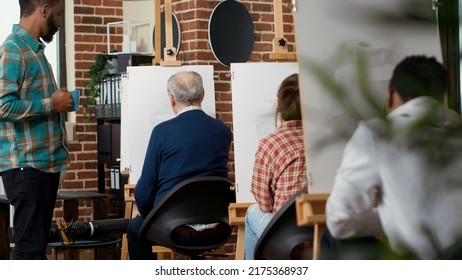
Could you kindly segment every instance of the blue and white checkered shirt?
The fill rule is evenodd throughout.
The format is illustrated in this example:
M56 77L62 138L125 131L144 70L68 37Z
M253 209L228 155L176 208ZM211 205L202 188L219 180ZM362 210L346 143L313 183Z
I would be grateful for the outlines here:
M56 83L50 65L45 57L44 50L45 45L32 36L24 29L18 25L14 25L11 33L0 48L0 172L19 167L32 167L45 172L59 172L69 167L69 155L65 125L65 113L59 113L53 112L51 96L57 89Z

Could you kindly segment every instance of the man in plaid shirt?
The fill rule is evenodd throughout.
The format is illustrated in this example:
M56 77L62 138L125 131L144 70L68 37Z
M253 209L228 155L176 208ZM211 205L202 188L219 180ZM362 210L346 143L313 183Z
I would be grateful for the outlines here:
M245 232L245 259L253 259L255 246L259 237L273 216L295 193L303 188L307 188L303 133L299 92L298 75L294 73L283 81L278 91L278 102L277 111L282 123L275 132L271 133L260 141L255 158L251 189L257 203L250 206L247 210Z
M64 11L63 0L20 0L21 17L19 24L13 26L12 32L0 48L0 173L9 203L15 207L14 221L15 243L12 259L46 259L46 248L61 172L69 167L69 154L66 137L65 118L73 103L71 95L66 89L58 89L49 64L44 53L45 44L41 41L50 42L58 30Z

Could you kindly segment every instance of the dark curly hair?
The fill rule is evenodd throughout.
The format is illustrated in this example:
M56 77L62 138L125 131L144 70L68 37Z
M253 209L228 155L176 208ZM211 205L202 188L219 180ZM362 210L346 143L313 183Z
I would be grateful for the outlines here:
M56 5L60 0L19 0L20 10L20 17L26 17L30 15L36 10L37 6L45 4L52 6Z
M429 57L422 55L415 55L413 56L408 56L399 63L394 70L389 86L400 94L401 98L405 101L421 96L429 96L443 103L448 85L448 74L446 68L433 57Z

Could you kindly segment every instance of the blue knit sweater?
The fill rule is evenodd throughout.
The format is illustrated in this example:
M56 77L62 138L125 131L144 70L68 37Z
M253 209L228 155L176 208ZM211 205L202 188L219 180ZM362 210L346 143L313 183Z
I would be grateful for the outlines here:
M174 118L159 124L153 129L148 146L141 175L135 189L135 197L139 212L143 217L147 216L157 202L171 189L180 182L193 177L210 175L228 177L228 165L229 150L232 137L231 131L224 123L209 116L201 110L192 110L179 114Z

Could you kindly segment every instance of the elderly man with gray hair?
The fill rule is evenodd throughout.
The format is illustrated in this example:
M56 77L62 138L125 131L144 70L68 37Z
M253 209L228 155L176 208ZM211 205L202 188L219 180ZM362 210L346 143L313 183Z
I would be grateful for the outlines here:
M145 218L163 196L177 184L186 179L199 176L215 176L228 177L228 163L229 151L232 135L230 128L220 121L207 115L201 108L201 104L204 97L204 91L202 79L198 73L191 71L185 71L177 73L170 77L167 83L167 91L171 106L176 117L161 123L154 127L149 141L141 176L135 187L135 197L140 215L130 221L127 233L130 259L154 259L151 248L152 244L143 240L138 240L138 232Z

